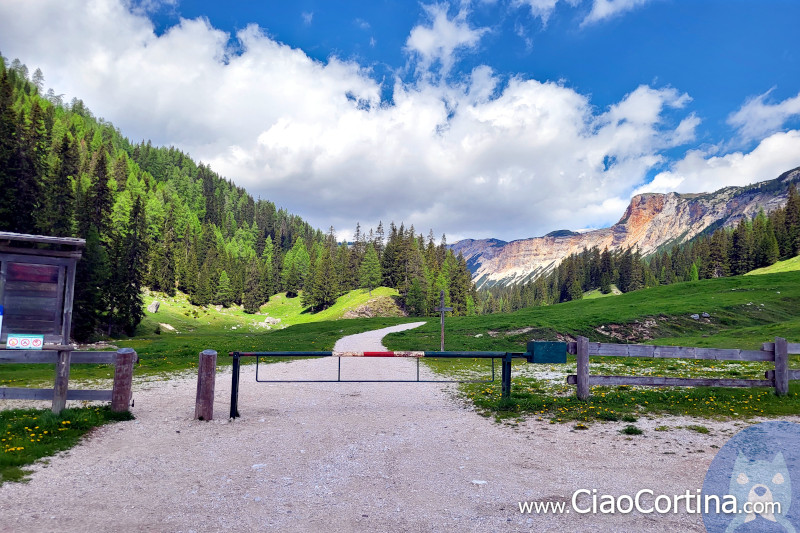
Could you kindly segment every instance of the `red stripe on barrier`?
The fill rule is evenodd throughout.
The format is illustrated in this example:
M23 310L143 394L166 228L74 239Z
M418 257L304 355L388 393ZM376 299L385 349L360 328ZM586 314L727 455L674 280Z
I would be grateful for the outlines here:
M363 352L363 356L366 357L395 357L396 355L394 351L374 351L372 352Z

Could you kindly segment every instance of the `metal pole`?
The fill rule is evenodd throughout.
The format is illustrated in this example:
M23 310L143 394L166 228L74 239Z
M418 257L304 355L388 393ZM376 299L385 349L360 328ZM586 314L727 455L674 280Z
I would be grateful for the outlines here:
M502 397L504 399L509 399L511 392L511 378L512 354L506 353L503 358L502 367L501 385Z
M231 391L230 414L230 418L236 418L240 416L238 409L238 399L239 379L240 359L239 352L233 352L232 379Z

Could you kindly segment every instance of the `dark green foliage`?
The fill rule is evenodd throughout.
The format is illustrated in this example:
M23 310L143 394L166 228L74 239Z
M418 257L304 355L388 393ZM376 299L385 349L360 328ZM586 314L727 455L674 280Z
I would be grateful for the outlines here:
M17 225L15 219L16 191L16 146L18 142L17 132L18 128L16 114L14 110L14 93L11 81L9 77L9 70L4 69L0 77L0 190L4 191L0 196L0 230L7 231L13 231Z
M79 155L74 141L68 133L64 133L56 151L57 159L56 167L51 177L45 181L45 193L44 197L45 205L41 213L39 226L44 234L58 236L69 236L73 234L73 214L74 198L72 181L78 177Z
M115 254L115 260L113 266L111 301L109 317L109 333L113 332L115 328L120 328L129 336L133 335L137 326L144 316L142 293L144 277L146 271L147 245L145 222L145 217L141 198L137 197L134 202L127 229L114 246Z
M217 284L216 291L214 296L213 303L217 305L221 305L227 307L231 305L233 299L233 295L229 276L225 270L223 270L220 275Z
M313 275L310 280L306 285L303 304L315 310L321 310L331 306L341 294L338 274L335 267L335 257L332 257L331 245L326 243L316 259L313 271Z
M428 314L426 296L418 278L414 278L409 288L406 298L406 308L410 316L424 316Z
M244 292L242 296L242 300L243 310L247 313L252 314L257 313L263 301L263 295L261 281L262 270L258 259L253 258L249 264L247 269Z
M379 262L377 253L372 243L368 243L366 247L364 258L359 267L359 275L360 287L368 289L370 292L380 284L382 277L381 267Z
M79 341L89 341L99 326L108 301L106 297L107 284L110 277L110 270L107 250L101 243L99 233L92 227L86 237L86 246L81 258L76 267L76 280L74 298L72 325L72 333L74 338Z

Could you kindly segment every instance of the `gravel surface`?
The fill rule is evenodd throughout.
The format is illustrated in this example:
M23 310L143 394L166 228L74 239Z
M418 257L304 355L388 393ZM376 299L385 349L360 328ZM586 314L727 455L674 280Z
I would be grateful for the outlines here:
M347 336L340 339L335 343L334 351L387 351L387 348L382 344L382 340L387 334L408 330L424 325L427 322L413 322L384 328Z
M373 531L406 532L453 531L704 531L700 515L589 514L537 515L520 514L518 502L535 500L569 502L577 489L597 489L597 495L633 495L642 488L672 496L699 489L716 449L747 423L702 421L670 417L636 422L646 434L629 438L618 432L626 423L595 423L587 430L575 431L572 424L553 424L531 418L519 424L499 424L476 413L444 385L405 383L255 383L253 365L244 365L240 387L240 419L229 421L230 366L217 373L214 421L192 421L197 378L188 374L165 381L146 382L135 385L135 420L97 429L80 445L36 467L29 484L7 483L0 487L0 532L160 531ZM342 377L375 379L414 378L416 365L409 359L343 358ZM336 377L336 361L331 358L270 364L267 374L284 379ZM678 427L701 423L712 430L706 435ZM653 431L659 425L670 425L670 431Z

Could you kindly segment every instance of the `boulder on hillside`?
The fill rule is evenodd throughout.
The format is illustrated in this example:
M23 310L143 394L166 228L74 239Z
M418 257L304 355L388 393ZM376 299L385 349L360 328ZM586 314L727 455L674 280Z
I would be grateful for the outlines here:
M147 307L147 311L151 313L157 313L160 307L160 302L156 300L155 300Z

